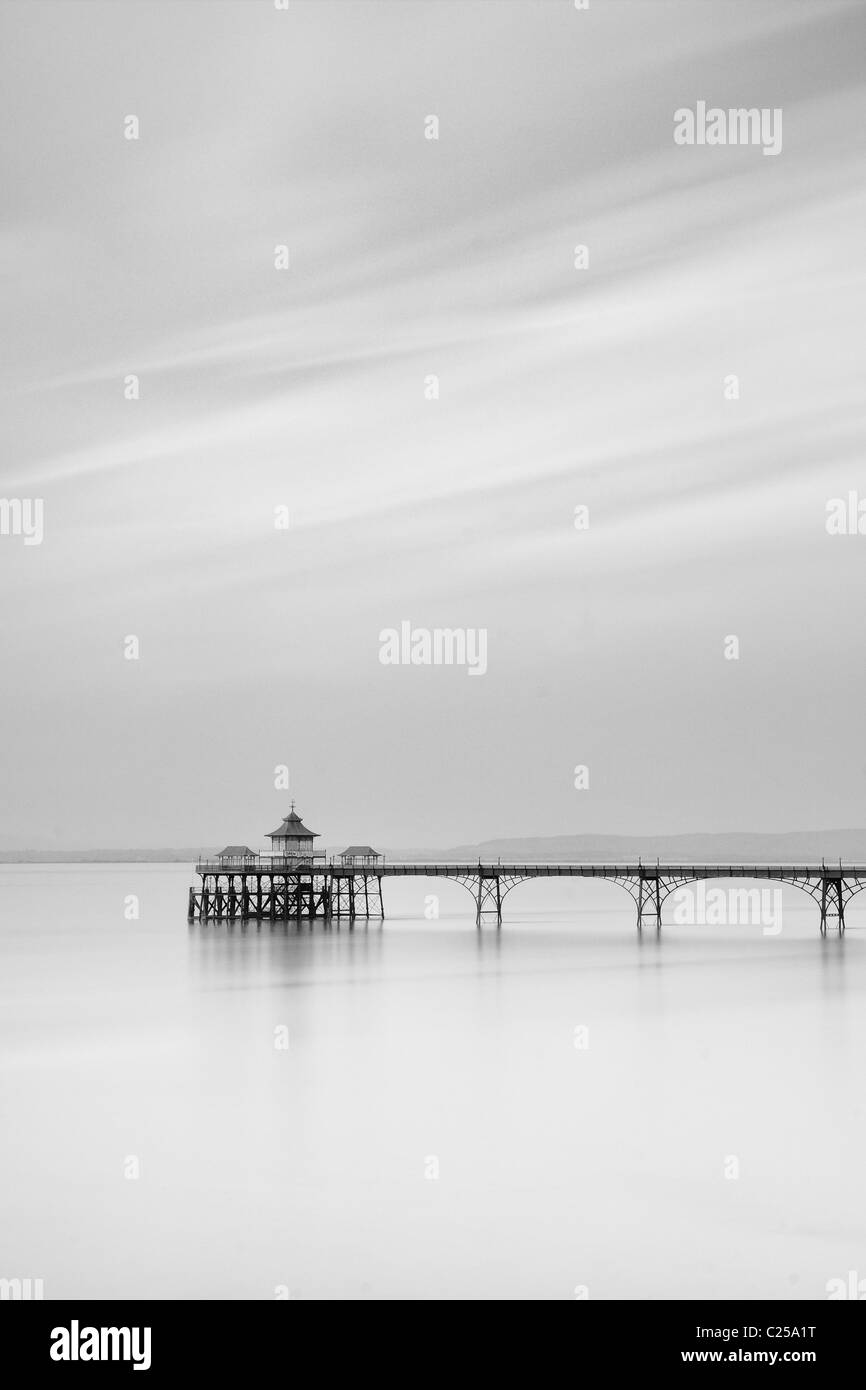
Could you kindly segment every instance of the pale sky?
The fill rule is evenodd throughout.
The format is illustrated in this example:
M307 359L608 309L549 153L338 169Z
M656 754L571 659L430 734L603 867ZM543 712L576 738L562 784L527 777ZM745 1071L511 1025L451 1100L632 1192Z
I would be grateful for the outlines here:
M447 845L504 835L806 829L865 824L866 754L861 750L865 535L827 535L827 500L866 492L864 425L866 10L863 4L593 0L585 13L566 0L297 0L283 13L267 0L0 0L1 497L44 499L44 543L0 535L3 656L0 848L259 844L289 806L273 770L286 763L299 810L327 844ZM379 632L408 620L416 627L486 628L488 672L476 679L459 667L382 666ZM696 105L782 109L783 149L674 145L674 111ZM140 377L140 400L123 398L128 374ZM275 269L274 247L289 246L289 270ZM126 116L138 116L140 139L123 138ZM589 247L589 268L574 269L575 245ZM574 789L575 766L589 767L589 788ZM574 530L578 505L589 507L589 530ZM127 636L139 638L139 660L124 659ZM275 529L276 507L289 508L290 528ZM439 400L424 398L429 375L439 377ZM438 116L439 140L424 138L428 116Z

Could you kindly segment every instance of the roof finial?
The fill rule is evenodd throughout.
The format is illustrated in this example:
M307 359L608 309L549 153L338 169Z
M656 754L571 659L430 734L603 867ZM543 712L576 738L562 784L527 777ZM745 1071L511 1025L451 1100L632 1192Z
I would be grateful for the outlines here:
M292 799L291 804L291 811L294 812L295 807L295 803L294 799Z

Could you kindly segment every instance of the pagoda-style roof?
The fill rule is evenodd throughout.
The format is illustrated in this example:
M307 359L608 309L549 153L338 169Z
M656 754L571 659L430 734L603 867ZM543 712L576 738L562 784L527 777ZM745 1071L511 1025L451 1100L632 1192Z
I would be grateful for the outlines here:
M255 852L246 845L229 845L219 852L216 858L242 858L255 857Z
M380 857L377 851L368 845L351 845L342 852L342 857Z
M268 832L267 838L285 838L311 840L319 836L319 832L313 832L305 826L293 808L289 815L285 817L282 825L272 832Z

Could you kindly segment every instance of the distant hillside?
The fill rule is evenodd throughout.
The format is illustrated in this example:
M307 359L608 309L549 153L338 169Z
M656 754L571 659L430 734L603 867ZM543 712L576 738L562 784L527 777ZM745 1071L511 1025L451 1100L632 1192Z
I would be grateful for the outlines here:
M809 832L785 832L774 834L741 832L646 836L591 835L498 839L436 850L388 851L388 858L398 860L441 858L497 860L516 862L608 862L631 861L641 858L645 861L734 863L741 862L798 862L842 859L847 862L866 863L866 830L841 829Z
M504 838L444 848L385 849L386 858L393 862L417 860L500 860L515 862L599 862L644 861L732 863L749 862L801 863L839 860L866 864L866 830L841 829L837 830L784 832L775 834L741 832L646 836L588 835L523 838ZM177 848L63 851L29 850L0 852L0 863L193 863L200 857L216 854L217 847ZM324 852L329 856L339 851L329 848Z
M172 849L103 849L62 851L58 850L42 850L0 851L0 863L27 863L34 864L63 863L195 863L201 855L216 854L217 848L202 847L193 849L186 848Z

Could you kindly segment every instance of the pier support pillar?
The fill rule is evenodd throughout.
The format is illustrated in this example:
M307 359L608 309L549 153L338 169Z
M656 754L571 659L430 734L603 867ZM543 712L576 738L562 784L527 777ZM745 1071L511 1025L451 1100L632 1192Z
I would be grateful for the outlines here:
M485 913L491 914L495 912L497 929L501 928L502 922L502 897L499 873L492 873L484 874L479 872L477 877L476 906L476 926L480 931L482 924L482 920Z
M826 936L829 923L835 919L839 936L845 932L843 882L841 875L824 875L822 879L820 905L821 914L820 925L821 936Z
M364 891L365 913L368 920L372 917L378 917L384 919L382 892L382 880L381 875L368 875L365 871L364 878Z
M661 892L659 875L641 869L638 881L637 908L637 925L638 931L642 930L645 923L655 927L657 932L661 932Z

